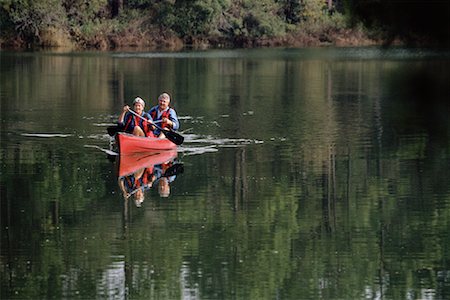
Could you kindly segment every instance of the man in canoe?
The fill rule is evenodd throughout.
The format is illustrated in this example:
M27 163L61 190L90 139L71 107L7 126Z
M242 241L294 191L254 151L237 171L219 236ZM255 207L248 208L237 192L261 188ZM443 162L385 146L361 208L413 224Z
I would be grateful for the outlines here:
M175 131L179 129L179 123L176 112L174 109L169 106L171 100L169 94L163 92L158 98L158 104L150 109L148 113L152 118L154 123L161 123L160 127L166 129L170 129ZM158 137L164 137L163 131L162 133L160 129L153 127L153 134Z
M149 127L150 123L144 120L146 119L148 120L152 118L149 114L144 111L145 105L144 100L138 97L133 100L133 109L137 116L130 112L130 107L127 105L124 106L118 122L119 126L126 132L138 136L154 136ZM141 116L142 118L138 117Z

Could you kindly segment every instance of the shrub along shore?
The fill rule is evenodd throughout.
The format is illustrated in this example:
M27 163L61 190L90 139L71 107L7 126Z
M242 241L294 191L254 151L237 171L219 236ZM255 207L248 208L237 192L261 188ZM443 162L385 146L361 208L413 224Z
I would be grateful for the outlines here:
M364 11L351 0L156 0L11 0L0 0L0 48L5 49L21 49L58 47L80 50L92 49L107 50L121 49L178 50L188 47L196 49L245 47L303 47L328 45L343 46L361 46L379 44L403 43L428 44L426 34L418 35L413 32L403 32L399 35L392 31L392 25L388 22L382 25L364 15Z

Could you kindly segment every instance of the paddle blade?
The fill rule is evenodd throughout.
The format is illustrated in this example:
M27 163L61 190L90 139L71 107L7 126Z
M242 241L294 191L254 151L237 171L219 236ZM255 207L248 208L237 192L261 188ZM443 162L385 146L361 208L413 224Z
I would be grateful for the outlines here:
M110 136L113 136L118 132L124 131L118 126L109 126L108 128L107 126L107 131Z
M167 130L163 130L163 132L167 139L168 139L172 142L177 145L181 145L183 143L184 139L185 138L181 135L173 131Z
M162 176L163 177L169 177L180 174L184 172L184 165L181 163L176 163L167 169Z

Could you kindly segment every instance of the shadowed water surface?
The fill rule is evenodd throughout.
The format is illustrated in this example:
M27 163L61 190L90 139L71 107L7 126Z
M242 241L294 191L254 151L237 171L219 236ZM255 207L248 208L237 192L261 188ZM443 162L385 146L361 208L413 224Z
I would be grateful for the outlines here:
M238 50L168 53L110 53L0 52L1 148L1 241L0 270L2 299L70 298L81 299L362 299L442 299L450 297L450 264L449 107L450 57L448 52L419 49L327 48L323 49ZM114 123L122 106L138 95L146 100L148 110L163 90L172 94L172 104L178 112L185 141L169 164L164 164L160 156L138 157L138 162L152 162L140 169L148 179L141 188L144 198L136 202L137 188L127 190L126 180L132 181L138 170L123 176L114 141L106 132L106 127ZM181 163L183 167L173 174L162 176L170 166ZM162 193L159 186L168 182L169 194Z

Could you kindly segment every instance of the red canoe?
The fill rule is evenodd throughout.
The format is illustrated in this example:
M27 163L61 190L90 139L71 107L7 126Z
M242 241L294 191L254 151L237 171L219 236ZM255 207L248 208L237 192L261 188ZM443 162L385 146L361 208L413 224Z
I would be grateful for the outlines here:
M142 153L152 151L156 151L169 150L176 149L177 145L165 138L141 137L126 133L120 132L116 134L116 139L119 149L120 155L128 155L138 153Z
M143 153L128 155L121 155L119 158L119 168L118 172L119 178L133 173L143 168L147 168L173 160L177 157L177 152L175 148L171 150L166 150L158 152L151 152Z

